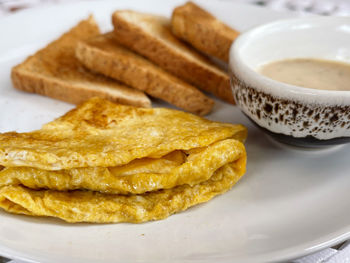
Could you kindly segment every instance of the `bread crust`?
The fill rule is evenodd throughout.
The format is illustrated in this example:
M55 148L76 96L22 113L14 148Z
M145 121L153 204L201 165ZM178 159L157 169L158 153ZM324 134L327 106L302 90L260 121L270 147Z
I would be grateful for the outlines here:
M26 92L35 93L59 100L74 104L79 104L93 97L98 97L109 100L113 102L122 104L148 108L151 107L151 101L146 97L133 97L132 94L128 94L128 88L121 85L117 90L112 87L104 87L104 89L99 89L95 87L90 87L82 83L80 84L71 84L61 80L53 78L49 78L41 76L38 74L14 68L11 73L11 77L14 88ZM125 88L125 91L121 91Z
M218 58L228 63L229 55L229 51L232 44L239 34L239 32L229 27L217 19L211 14L192 2L188 2L183 5L176 7L173 11L171 20L172 32L181 39L187 42L200 51Z
M76 53L77 58L88 68L104 75L120 81L134 88L141 90L154 97L165 101L187 111L200 115L208 114L213 108L214 102L196 88L173 76L156 65L131 51L118 44L114 39L113 33L108 33L88 40L79 42L77 46Z
M234 104L234 100L230 85L229 77L227 73L218 68L206 58L193 49L176 38L171 32L170 21L163 17L145 14L127 10L117 11L112 15L112 20L114 27L114 33L118 42L138 53L146 57L156 64L180 78L188 82L205 91L209 92L226 101Z
M12 69L11 77L14 88L24 91L40 94L74 104L78 104L92 97L97 96L114 102L142 107L150 107L151 103L149 99L143 92L130 88L115 81L89 71L83 68L82 64L75 58L75 48L78 40L85 39L99 34L99 30L96 23L92 17L82 21L76 26L46 47L40 50Z

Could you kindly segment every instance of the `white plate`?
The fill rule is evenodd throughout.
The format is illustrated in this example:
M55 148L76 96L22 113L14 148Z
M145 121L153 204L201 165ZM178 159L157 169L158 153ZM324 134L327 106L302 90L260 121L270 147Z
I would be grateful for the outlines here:
M283 148L273 143L244 117L236 107L218 102L211 119L248 125L249 137L247 143L248 159L248 171L242 180L229 192L207 203L170 217L166 220L136 225L130 224L119 224L101 225L79 224L69 225L58 220L12 215L0 211L0 254L14 258L44 262L231 262L260 262L287 259L307 254L336 243L350 237L350 183L349 146L320 151L303 151ZM95 14L103 29L111 29L110 16L113 10L120 8L130 8L142 11L170 15L172 8L183 1L109 1L87 2L24 11L0 20L1 39L0 46L0 132L12 130L25 131L35 129L72 108L69 104L32 94L28 94L14 90L10 82L10 71L11 67L39 48L58 36L90 13ZM221 1L212 1L200 3L227 23L240 30L269 21L290 16L258 8Z

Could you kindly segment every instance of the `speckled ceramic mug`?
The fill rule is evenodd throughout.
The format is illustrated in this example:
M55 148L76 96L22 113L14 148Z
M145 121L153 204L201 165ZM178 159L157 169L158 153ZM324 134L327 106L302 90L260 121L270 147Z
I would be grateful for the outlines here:
M311 17L278 21L257 27L241 35L234 43L230 51L230 60L229 67L232 87L236 103L251 120L273 137L282 142L299 146L310 147L326 146L350 142L350 91L333 91L304 88L275 81L260 74L259 70L262 65L279 60L297 58L316 58L350 63L350 18L332 17Z

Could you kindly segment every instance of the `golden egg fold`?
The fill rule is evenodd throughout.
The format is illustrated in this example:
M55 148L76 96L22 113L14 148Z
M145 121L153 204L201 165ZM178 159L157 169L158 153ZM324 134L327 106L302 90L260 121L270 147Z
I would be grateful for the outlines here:
M239 140L244 140L247 132L245 126L215 122L184 112L162 108L149 109L120 105L98 98L93 98L61 117L45 125L39 130L26 133L20 133L12 132L0 134L0 165L7 167L16 167L20 166L40 168L46 170L59 170L83 167L110 167L124 165L134 160L146 157L153 158L159 158L175 150L189 150L195 148L204 147L223 139L232 138Z
M137 223L165 218L174 213L179 212L199 203L205 202L217 195L228 191L245 173L246 161L246 153L243 143L247 133L245 126L210 121L188 113L164 108L146 109L114 104L103 99L93 98L63 116L45 125L39 130L26 133L13 132L0 134L0 207L9 212L28 215L57 217L69 222L109 223L116 222L130 222Z
M161 189L168 189L180 185L187 184L191 186L207 180L218 170L223 166L233 162L243 157L245 153L241 142L233 139L226 139L201 148L199 152L191 153L187 155L181 151L175 151L160 158L144 158L135 160L126 165L114 167L93 167L77 168L55 171L45 170L29 167L11 167L3 169L0 173L0 186L13 185L22 185L32 189L47 189L63 191L82 189L117 194L138 194Z
M0 206L7 211L12 213L36 216L47 216L59 218L71 223L83 222L96 223L116 223L124 222L139 223L154 220L163 219L175 213L185 210L190 207L200 203L207 202L215 196L223 193L227 191L238 181L245 171L245 159L243 158L236 162L230 165L226 165L221 168L208 180L194 186L184 185L169 189L156 191L138 195L124 195L104 194L99 192L78 190L66 192L50 190L42 190L38 191L20 186L7 186L0 188Z

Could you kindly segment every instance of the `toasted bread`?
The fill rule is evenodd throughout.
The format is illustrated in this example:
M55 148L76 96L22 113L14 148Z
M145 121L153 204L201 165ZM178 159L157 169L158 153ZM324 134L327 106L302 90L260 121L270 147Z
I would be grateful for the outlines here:
M239 32L229 27L217 19L212 15L197 5L191 2L187 2L187 3L174 9L171 20L172 32L181 39L187 42L200 51L218 58L226 62L228 62L230 46L239 34Z
M171 33L170 22L167 18L127 10L115 11L112 17L114 27L114 31L117 41L140 54L146 57L166 70L172 73L182 79L229 102L234 103L234 101L230 86L228 75L213 64L206 58L179 40Z
M13 85L16 89L48 96L57 99L76 104L80 103L92 97L96 96L120 103L138 106L149 107L151 103L149 99L143 92L130 88L115 81L89 71L85 69L75 56L75 50L77 42L99 34L99 29L92 16L86 20L81 21L79 24L43 49L32 56L28 57L25 61L12 69L11 77Z
M88 68L104 75L118 80L134 88L139 89L154 97L164 100L180 108L196 114L203 115L210 112L214 104L214 102L194 87L190 85L170 74L151 62L120 45L114 39L113 33L109 33L92 38L90 40L78 42L76 53L77 58Z

